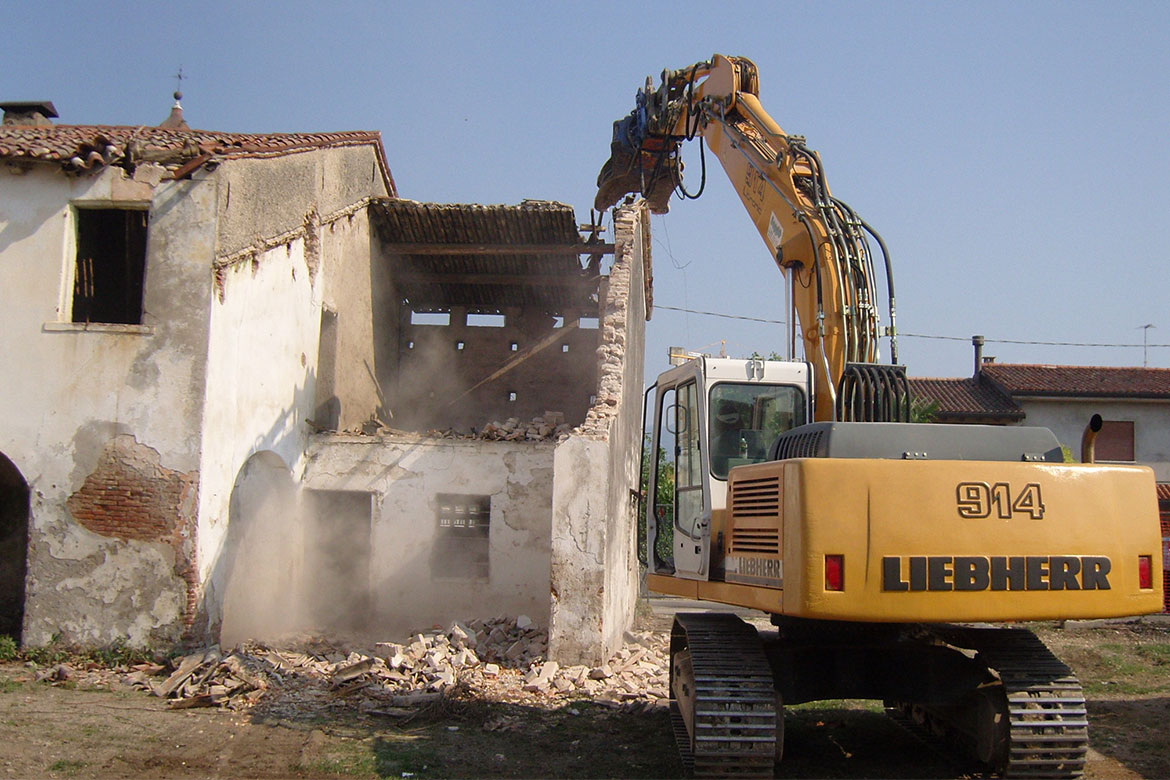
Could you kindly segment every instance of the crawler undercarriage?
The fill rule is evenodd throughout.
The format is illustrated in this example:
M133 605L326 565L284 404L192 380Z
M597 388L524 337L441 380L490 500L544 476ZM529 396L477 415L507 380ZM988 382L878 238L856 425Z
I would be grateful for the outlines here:
M891 717L927 739L938 739L978 760L989 770L1007 777L1074 778L1082 775L1088 742L1084 697L1078 679L1029 631L1019 628L954 625L854 624L774 618L777 630L762 633L732 614L678 614L671 635L671 694L676 736L685 767L697 777L770 777L783 751L783 705L826 699L881 699Z

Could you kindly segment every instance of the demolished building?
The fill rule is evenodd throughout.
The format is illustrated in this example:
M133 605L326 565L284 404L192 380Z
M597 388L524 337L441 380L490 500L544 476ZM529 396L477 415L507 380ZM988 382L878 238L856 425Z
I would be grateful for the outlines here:
M17 115L0 129L0 278L7 299L3 343L9 369L0 388L0 540L0 629L33 646L52 641L143 645L296 627L379 632L521 611L549 628L550 657L592 664L612 653L632 615L637 573L634 532L640 441L643 329L650 307L648 222L639 203L615 210L612 242L582 238L571 207L540 200L509 207L425 204L399 199L378 133L230 134L186 129L23 124Z

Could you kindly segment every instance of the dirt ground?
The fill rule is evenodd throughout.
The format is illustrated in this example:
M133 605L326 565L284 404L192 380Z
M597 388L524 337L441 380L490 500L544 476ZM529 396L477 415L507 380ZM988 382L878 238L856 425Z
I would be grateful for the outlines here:
M661 707L635 713L613 704L579 699L542 706L492 701L465 690L403 723L338 707L299 713L295 707L257 706L249 710L170 709L164 700L126 688L96 690L68 683L35 682L36 669L23 663L0 664L0 778L197 778L652 777L681 777L667 714ZM1051 648L1077 670L1089 699L1092 744L1086 776L1092 778L1170 777L1170 739L1164 727L1170 714L1170 624L1148 620L1134 623L1034 627ZM804 705L786 710L786 750L779 777L956 778L977 776L972 768L933 751L886 719L872 703L856 703L845 709Z

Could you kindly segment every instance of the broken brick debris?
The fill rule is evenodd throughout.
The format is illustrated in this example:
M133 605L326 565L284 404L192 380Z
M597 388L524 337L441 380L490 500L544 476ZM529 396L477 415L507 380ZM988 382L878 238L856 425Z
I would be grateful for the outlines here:
M532 418L528 423L515 417L507 418L504 422L493 421L469 432L462 432L451 429L433 429L422 433L399 430L386 426L377 420L370 420L357 427L347 429L342 433L354 435L381 435L411 438L434 438L503 441L532 441L561 440L573 433L573 427L565 422L564 413L556 411L546 411L543 415ZM312 422L311 426L316 431L326 430Z
M560 706L572 699L593 699L606 705L636 711L666 707L668 695L667 639L663 632L627 632L625 646L601 666L563 666L546 658L547 633L525 616L453 623L448 629L417 633L400 642L380 642L356 650L323 639L304 636L283 647L249 640L225 654L216 646L173 659L169 665L145 664L84 672L87 684L129 687L166 699L172 709L211 707L234 710L251 709L261 705L274 714L289 714L315 708L355 707L366 714L404 720L449 695L458 685L463 692L491 700L535 706ZM36 678L50 683L75 679L81 674L65 664L41 670Z

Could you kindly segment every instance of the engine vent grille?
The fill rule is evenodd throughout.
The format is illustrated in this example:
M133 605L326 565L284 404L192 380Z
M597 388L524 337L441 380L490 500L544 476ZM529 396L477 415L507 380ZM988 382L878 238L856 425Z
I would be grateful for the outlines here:
M757 478L739 479L732 482L730 494L730 506L734 517L774 517L780 514L780 498L779 475Z
M780 555L779 528L733 528L731 535L730 554L737 554L751 553L756 554Z
M774 461L791 458L818 457L820 453L821 444L824 433L820 429L809 433L790 434L782 436L777 440L773 457Z

